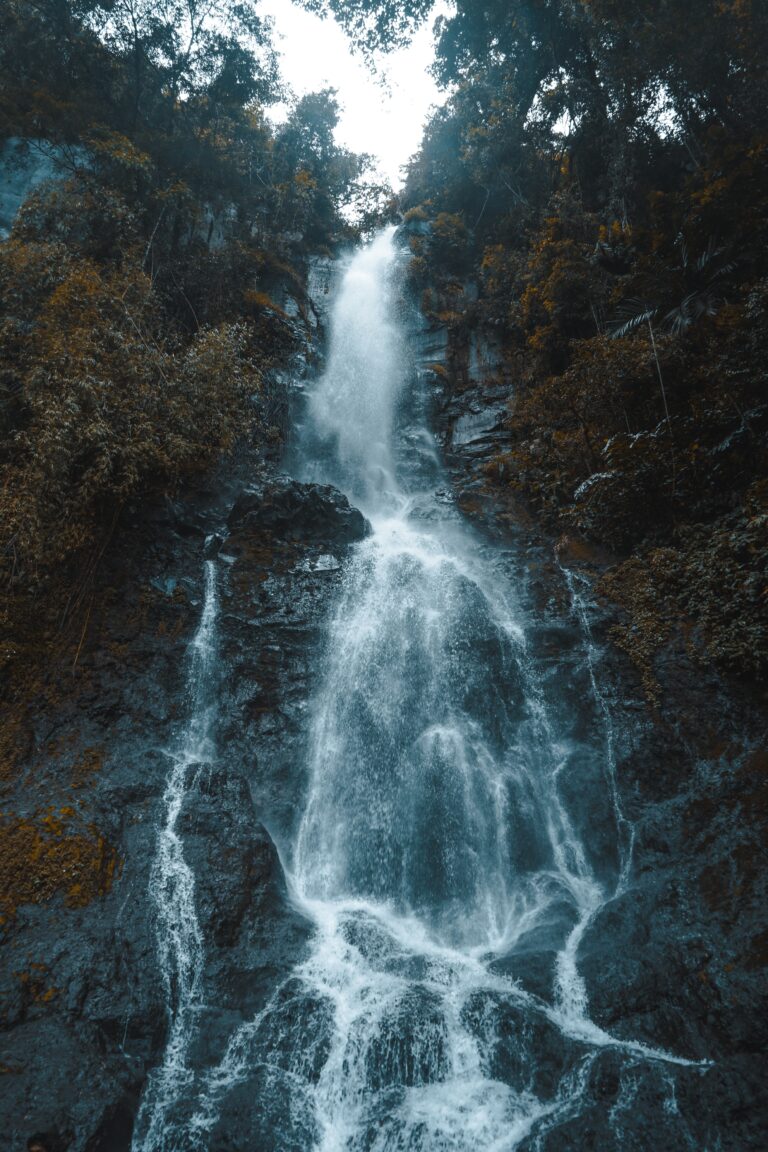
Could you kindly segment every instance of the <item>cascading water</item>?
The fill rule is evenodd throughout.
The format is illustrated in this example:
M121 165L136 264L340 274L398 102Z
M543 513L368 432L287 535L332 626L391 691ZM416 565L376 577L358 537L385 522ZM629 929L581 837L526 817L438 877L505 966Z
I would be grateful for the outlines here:
M634 842L634 829L623 813L618 794L616 775L616 740L610 704L605 692L598 682L596 667L599 661L599 652L594 641L586 596L588 583L585 577L560 564L570 596L572 611L578 622L583 638L588 676L593 699L597 705L604 731L604 761L606 780L616 821L616 834L620 873L617 891L622 890L628 882L632 861Z
M309 786L300 820L283 854L294 901L316 925L310 951L255 1019L237 1029L221 1064L208 1075L190 1131L195 1147L205 1148L231 1088L261 1069L260 1098L271 1148L339 1152L453 1152L513 1149L577 1114L596 1055L607 1046L621 1053L629 1070L622 1099L631 1100L638 1065L687 1063L637 1044L614 1040L590 1021L577 959L580 942L596 914L628 882L630 830L617 802L610 716L596 682L588 634L589 673L596 703L605 721L605 780L616 836L613 867L598 869L561 796L560 776L569 752L555 729L526 644L523 611L444 497L437 454L406 385L413 378L397 313L398 252L391 229L351 260L333 312L329 365L311 397L298 453L305 476L338 484L365 510L374 533L354 550L329 629L309 734ZM536 950L552 968L549 999L526 992L510 975L509 959ZM547 1078L555 1048L557 1073Z
M212 760L215 707L217 588L216 562L208 559L204 563L205 591L199 626L188 648L187 690L190 710L177 748L171 755L172 764L163 797L163 816L152 870L150 891L156 907L159 963L168 1014L168 1031L162 1063L151 1075L142 1100L133 1140L133 1152L160 1152L177 1147L174 1108L189 1090L194 1080L187 1058L201 996L204 943L196 912L194 874L184 858L183 844L177 825L192 775Z
M328 367L310 398L309 422L303 431L299 452L301 470L334 482L363 508L381 510L399 493L395 473L394 428L397 403L407 377L403 343L395 315L392 282L386 277L395 257L388 233L359 252L348 266L333 311L333 332Z

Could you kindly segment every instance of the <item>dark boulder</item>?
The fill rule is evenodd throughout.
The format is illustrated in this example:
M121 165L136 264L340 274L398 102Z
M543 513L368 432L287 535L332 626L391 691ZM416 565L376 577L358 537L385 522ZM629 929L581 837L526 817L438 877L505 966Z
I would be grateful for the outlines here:
M586 1045L571 1039L557 1027L539 1007L522 999L514 1001L499 993L484 990L473 993L462 1010L462 1022L476 1038L482 1055L484 1069L489 1078L509 1084L517 1093L530 1092L542 1099L551 1099L556 1095L564 1078L584 1056Z
M286 476L279 476L244 490L236 500L228 519L230 529L241 530L246 526L259 529L284 541L299 540L310 543L320 540L325 544L350 544L362 539L370 533L370 526L360 511L352 506L343 494L331 486L298 482Z

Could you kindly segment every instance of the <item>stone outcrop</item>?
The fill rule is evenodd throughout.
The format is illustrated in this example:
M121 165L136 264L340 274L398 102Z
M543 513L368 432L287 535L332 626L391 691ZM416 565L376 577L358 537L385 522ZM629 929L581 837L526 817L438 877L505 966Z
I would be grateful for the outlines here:
M49 667L25 717L25 755L2 793L2 814L8 828L30 824L49 863L64 872L55 884L4 895L2 1005L0 1020L0 1123L9 1148L22 1148L33 1132L49 1132L54 1146L74 1152L128 1152L141 1087L163 1050L166 1024L162 983L159 978L150 878L170 751L185 714L186 649L200 617L203 557L217 556L221 602L219 633L222 671L216 761L191 767L178 827L196 878L196 908L206 942L205 1017L189 1059L201 1071L220 1059L236 1026L256 1013L302 952L308 928L290 904L275 844L261 821L268 821L278 840L289 831L302 785L300 732L310 689L312 657L349 544L367 532L365 519L337 491L277 477L255 483L234 498L199 492L136 517L99 573L99 586L78 661ZM111 860L111 874L83 890L84 869ZM101 846L84 855L73 885L72 852L81 843Z
M228 518L229 529L236 531L245 528L278 536L283 540L346 544L362 539L371 531L361 512L350 505L348 500L338 490L326 485L300 483L286 476L277 478L245 490L237 499Z

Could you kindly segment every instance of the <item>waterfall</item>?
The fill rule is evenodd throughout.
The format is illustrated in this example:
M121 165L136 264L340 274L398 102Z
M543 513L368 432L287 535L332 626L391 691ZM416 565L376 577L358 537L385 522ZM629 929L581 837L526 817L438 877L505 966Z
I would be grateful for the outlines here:
M609 1048L622 1060L620 1100L632 1103L639 1068L663 1066L661 1100L675 1086L665 1069L689 1062L631 1041L613 1038L591 1020L578 950L597 913L630 883L631 831L619 807L609 704L596 679L594 650L583 601L570 581L574 610L584 631L589 681L604 733L590 753L599 760L614 818L613 865L605 862L571 809L562 781L570 769L571 746L559 719L556 686L545 691L529 644L530 622L523 594L445 499L445 483L406 345L398 249L390 229L350 260L334 306L328 368L316 383L294 454L302 476L336 484L364 509L374 532L352 550L328 624L307 726L307 790L282 858L292 899L315 928L308 948L257 1015L234 1029L221 1062L200 1076L182 1141L162 1144L171 1102L184 1088L192 1016L200 995L201 941L194 913L194 886L178 842L176 824L188 771L209 756L215 601L214 567L208 567L206 603L190 661L193 706L185 740L169 777L155 873L161 955L169 1005L170 1035L163 1064L152 1080L143 1107L136 1152L166 1148L216 1150L215 1131L233 1089L246 1087L258 1097L259 1134L242 1132L243 1146L279 1152L511 1152L580 1115L598 1054ZM518 976L525 962L534 967L534 988Z
M150 892L155 905L160 973L164 990L168 1023L166 1042L161 1064L151 1075L143 1096L133 1141L133 1152L162 1152L176 1147L173 1111L194 1081L187 1059L201 997L204 944L195 906L195 876L184 857L183 843L177 827L187 789L194 774L213 759L212 729L215 712L217 589L216 562L208 559L204 563L204 600L198 628L187 650L188 716L175 750L171 754L171 766L162 801L163 816L151 873Z
M488 961L534 931L566 921L557 982L562 1018L581 1024L584 993L567 949L605 897L557 793L560 756L532 673L519 605L475 559L474 540L435 503L438 472L425 492L423 470L400 454L389 438L396 425L408 366L395 316L394 291L397 257L391 234L385 233L352 263L339 294L328 368L310 404L325 473L361 503L375 531L354 553L330 629L310 738L310 786L294 849L292 878L297 895L318 925L313 954L300 971L304 984L334 1005L335 1030L328 1058L312 1093L319 1149L513 1147L552 1106L489 1075L489 1036L494 1037L493 998L501 993L519 1005L520 993L489 972ZM480 1003L487 1037L476 1035L470 1005Z
M315 447L304 445L304 466L345 490L353 501L364 506L381 506L394 497L397 489L393 445L393 433L397 402L406 382L406 362L403 339L395 317L394 299L397 253L392 241L392 227L352 258L342 282L333 311L333 328L328 367L310 398L308 437L316 436L330 448L320 461L313 459Z
M577 1106L590 1057L575 1065L548 1097L533 1092L538 1054L523 1037L554 1026L564 1047L584 1041L595 1049L618 1043L591 1022L577 960L580 941L598 910L628 882L628 829L617 800L611 716L595 679L591 635L587 633L589 678L605 725L605 776L617 819L619 869L611 884L599 878L560 793L559 778L565 755L527 649L524 611L470 534L439 498L442 479L431 439L407 395L408 358L397 316L397 250L390 230L352 261L338 296L328 367L311 401L313 447L323 473L362 505L375 532L355 549L331 623L310 733L310 785L293 850L292 879L297 898L318 924L312 955L296 972L308 994L331 1004L334 1024L327 1060L301 1102L312 1110L318 1149L415 1150L514 1149L532 1129ZM495 960L526 948L536 936L554 943L552 1003L545 1007L500 972ZM514 1060L528 1066L522 1081L497 1074L496 1059L509 1027L509 1014L522 1021ZM665 1057L628 1043L635 1055Z
M587 598L588 582L585 577L566 567L559 560L559 565L565 579L571 601L572 611L580 627L583 638L585 657L591 691L602 722L604 737L604 763L606 779L615 820L617 845L619 854L620 870L617 892L624 890L628 884L632 862L634 842L634 828L624 814L619 796L616 775L616 740L611 707L606 691L599 683L597 669L600 654L593 635Z

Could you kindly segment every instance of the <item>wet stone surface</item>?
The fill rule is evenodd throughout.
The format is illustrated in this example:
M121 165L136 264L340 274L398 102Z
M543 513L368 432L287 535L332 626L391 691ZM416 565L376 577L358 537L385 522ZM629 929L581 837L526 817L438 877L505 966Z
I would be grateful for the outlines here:
M34 1132L48 1132L52 1145L78 1152L128 1152L140 1091L161 1054L166 1036L164 993L158 970L154 907L148 895L162 798L175 740L188 708L184 682L187 646L200 618L203 556L216 556L221 590L219 633L221 677L215 760L191 766L177 828L195 875L197 914L206 939L204 1012L188 1058L201 1075L219 1061L237 1027L258 1012L306 947L307 923L291 908L276 848L262 821L289 828L301 784L301 743L313 653L350 541L365 534L366 523L339 493L278 478L248 489L240 500L197 493L186 502L163 505L126 530L116 551L105 560L89 633L76 668L49 669L46 702L32 709L28 756L17 779L5 784L1 810L6 819L38 822L45 844L84 828L116 861L108 887L82 907L64 888L39 904L20 904L2 924L2 1008L0 1012L0 1128L9 1149L21 1148ZM241 1148L242 1132L258 1132L256 1095L243 1084L210 1147ZM292 1147L291 1123L286 1120L284 1148Z
M607 560L596 555L576 569L587 610L588 636L555 553L555 541L547 538L486 479L485 467L504 446L504 435L492 427L489 405L499 402L502 365L471 355L465 376L457 375L438 332L421 335L426 370L440 360L449 371L434 375L433 420L443 446L456 500L465 515L500 545L511 583L526 590L536 621L530 640L540 666L561 697L561 717L574 736L562 778L562 791L606 881L616 870L616 831L596 789L586 783L602 767L581 755L591 731L607 735L606 717L589 676L588 651L610 723L611 750L621 808L634 829L633 862L626 892L602 908L583 936L577 955L592 1019L613 1036L709 1064L694 1069L632 1060L609 1048L599 1053L586 1080L584 1112L577 1117L553 1114L522 1147L526 1152L563 1152L567 1149L723 1149L754 1152L768 1145L768 1020L758 1008L768 994L768 871L768 759L764 750L768 705L762 686L722 677L697 661L682 635L673 635L656 659L660 704L649 706L630 660L610 643L618 610L595 598L592 587ZM552 1000L555 953L546 924L493 966L545 1000ZM509 399L515 380L507 379L500 390Z
M206 1133L206 1152L304 1152L318 1142L310 1104L333 1048L332 999L301 965L309 953L309 927L292 905L280 861L295 833L305 789L307 723L318 652L327 641L328 608L341 595L350 545L368 534L363 516L332 488L266 476L242 491L197 494L137 519L105 562L78 666L50 667L24 721L22 766L1 794L4 827L28 845L39 897L7 902L3 912L0 1029L0 1129L13 1149L38 1130L51 1133L51 1152L128 1152L140 1093L163 1051L167 1027L149 886L166 777L189 703L185 686L186 652L201 614L203 558L216 563L219 583L216 756L190 766L177 828L195 875L196 912L205 938L204 1003L187 1057L197 1087L245 1025L254 1024L249 1043L271 1058L251 1063ZM462 1101L438 1094L448 1075L447 1022L451 1010L478 1046L486 1092L465 1106L487 1111L536 1098L540 1106L518 1146L524 1152L763 1152L768 1142L765 994L765 837L768 764L764 749L765 699L749 685L721 682L674 645L659 661L662 705L652 712L627 661L610 646L611 609L589 602L587 634L549 542L495 503L482 469L498 442L498 397L480 396L483 357L477 354L476 388L433 397L454 488L422 509L427 522L439 504L461 507L477 525L478 550L519 590L534 623L528 640L545 692L556 698L561 747L560 787L597 878L610 891L622 863L602 775L612 765L621 808L634 828L634 856L626 888L596 912L579 942L578 960L591 1019L606 1032L598 1041L569 1034L555 1019L556 954L573 923L573 905L552 900L547 916L488 964L489 987L450 999L463 974L395 943L379 923L356 912L339 926L338 940L349 946L344 979L366 968L372 989L402 980L408 990L387 1000L372 1044L361 1023L346 1056L371 1091L358 1146L372 1150L422 1148L427 1121L402 1109L428 1091L460 1117ZM187 1122L197 1107L194 1093L177 1105ZM519 864L540 850L519 836ZM61 870L55 884L39 864L41 856ZM480 691L467 680L466 699Z

